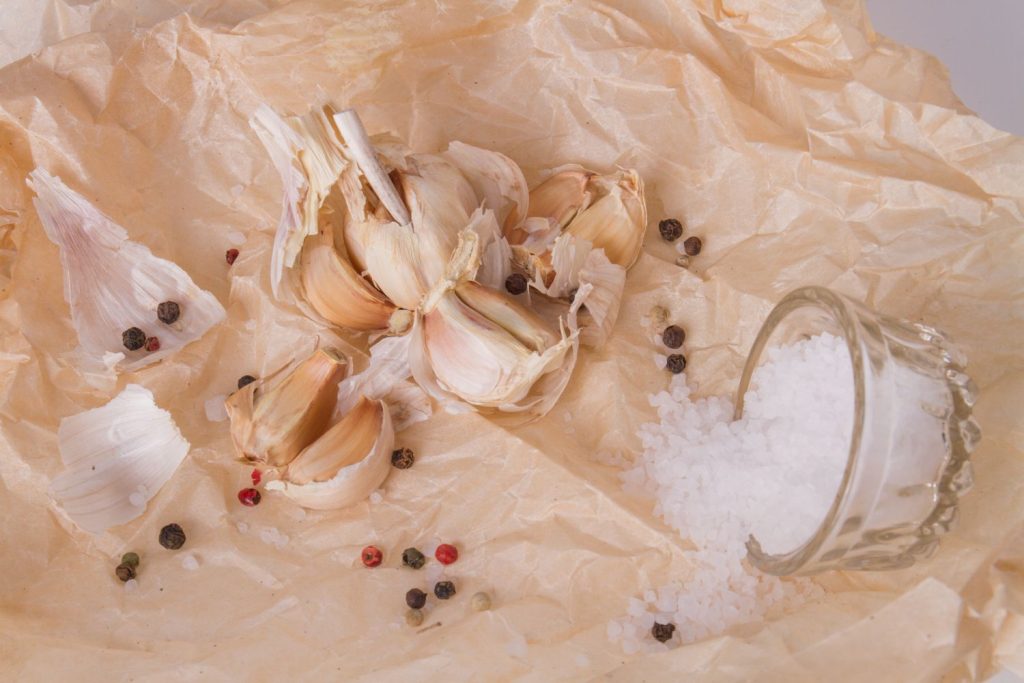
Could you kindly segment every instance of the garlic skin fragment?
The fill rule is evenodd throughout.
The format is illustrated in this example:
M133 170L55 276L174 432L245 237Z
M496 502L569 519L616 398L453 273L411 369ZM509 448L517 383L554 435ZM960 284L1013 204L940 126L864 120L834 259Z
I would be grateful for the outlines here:
M134 371L166 358L200 337L226 317L225 310L213 295L195 285L187 273L173 262L154 256L147 247L129 240L125 230L57 178L38 167L29 175L28 185L36 194L34 203L47 236L59 247L64 274L64 294L71 310L72 322L78 335L81 351L97 363L121 371ZM157 352L129 351L122 345L121 332L132 327L138 327L160 339L160 348ZM177 301L182 307L182 317L172 327L157 321L156 308L162 301Z
M385 480L390 470L390 456L394 446L394 431L389 411L383 401L362 398L346 416L306 449L284 470L282 478L266 483L267 490L280 492L305 508L324 510L342 508L363 500Z
M443 156L460 170L472 187L477 197L478 203L494 212L499 225L515 227L526 218L529 202L529 195L525 178L517 164L505 155L492 151L483 149L457 141L452 141Z
M230 396L224 404L231 422L231 434L236 451L244 460L273 467L283 467L289 464L302 450L312 443L327 429L335 409L338 393L338 385L347 372L348 361L332 349L319 349L306 359L281 370L267 378L250 383Z
M348 377L340 383L335 418L339 417L349 412L361 398L384 399L390 411L394 429L396 433L415 423L429 419L433 411L429 396L418 386L410 381L411 373L408 358L411 335L384 337L370 348L370 362L365 369Z
M135 384L128 384L122 392L104 406L61 419L57 434L61 456L66 468L51 484L51 494L69 518L83 530L96 534L140 516L145 510L146 504L170 478L189 452L190 444L181 434L169 412L158 407L150 390Z

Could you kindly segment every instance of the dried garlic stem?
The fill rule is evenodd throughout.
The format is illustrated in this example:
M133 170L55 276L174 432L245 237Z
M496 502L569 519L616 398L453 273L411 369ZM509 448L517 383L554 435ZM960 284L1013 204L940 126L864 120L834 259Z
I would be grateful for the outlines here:
M379 162L370 140L358 115L354 110L348 109L334 115L334 119L357 164L369 183L393 218L402 225L411 225L411 216L405 204L385 171Z

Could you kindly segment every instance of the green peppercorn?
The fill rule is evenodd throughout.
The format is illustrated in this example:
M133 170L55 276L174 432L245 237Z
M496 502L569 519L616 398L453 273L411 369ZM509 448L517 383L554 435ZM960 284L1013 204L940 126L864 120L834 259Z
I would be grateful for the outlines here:
M251 383L256 382L256 377L247 374L240 377L237 382L237 388L241 389Z
M176 550L182 547L187 539L181 526L175 523L164 526L161 530L159 536L159 541L160 545L168 549Z
M674 241L682 235L683 229L681 222L676 219L665 219L659 222L659 232L663 239L670 242Z
M419 610L426 604L427 594L423 591L419 589L413 588L406 593L406 604L412 609Z
M124 582L134 579L136 576L136 569L131 565L127 563L122 563L116 568L115 573L118 579Z
M664 330L662 337L662 341L668 348L677 349L681 347L685 339L685 331L677 325L671 325Z
M145 345L147 338L146 334L138 327L130 327L122 333L122 342L124 347L132 352L140 349Z
M651 631L654 638L660 642L664 643L672 638L676 628L674 624L671 623L667 624L656 623L653 626Z
M446 600L455 595L456 591L454 584L450 581L440 581L435 584L434 593L437 598L441 600Z
M401 449L395 449L391 455L391 464L397 469L403 470L411 467L414 463L415 458L412 450L407 448L403 448Z
M404 565L414 569L420 569L425 563L426 559L422 552L415 548L406 548L402 554L402 560Z
M686 366L686 358L681 354L672 354L667 357L666 364L666 368L673 374L678 374L684 371Z
M134 552L128 552L123 555L121 559L121 564L127 564L133 567L138 567L140 560L139 555Z
M167 324L172 324L178 320L180 316L180 308L179 304L173 301L166 301L159 304L157 308L157 316L160 322Z
M406 612L405 619L408 626L417 627L423 623L424 615L421 609L411 609Z
M491 597L485 592L478 592L471 597L471 606L474 611L485 611L491 609Z

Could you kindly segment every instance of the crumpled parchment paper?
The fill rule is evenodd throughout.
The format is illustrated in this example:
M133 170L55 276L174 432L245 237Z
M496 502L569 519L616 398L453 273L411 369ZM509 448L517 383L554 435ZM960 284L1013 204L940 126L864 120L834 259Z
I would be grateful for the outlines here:
M417 680L524 679L863 681L979 680L1003 665L1024 674L1024 526L1022 237L1024 141L990 127L958 102L938 61L875 34L858 0L693 0L337 3L326 0L100 0L90 5L59 0L13 0L1 13L0 136L0 678L7 680ZM207 421L203 401L230 391L240 374L265 372L321 338L365 359L365 338L336 338L268 297L268 250L280 203L280 181L246 120L259 102L298 112L320 91L359 110L371 133L392 130L420 151L442 148L451 138L498 150L519 161L532 183L546 167L573 161L601 170L634 165L646 180L652 225L643 257L631 272L616 333L604 350L584 352L565 398L544 421L507 431L476 415L439 415L398 435L418 455L414 469L391 473L379 501L332 513L304 512L276 495L250 510L234 500L249 471L233 461L226 424ZM661 304L688 331L689 376L703 394L731 391L760 320L785 292L805 283L830 286L886 312L943 327L963 345L982 394L975 411L985 436L975 458L977 485L963 503L961 523L934 558L902 572L823 574L826 599L697 644L653 655L625 656L605 638L606 621L625 612L627 598L688 573L681 540L652 516L650 503L623 495L615 468L597 463L598 453L634 448L636 427L653 416L646 398L668 381L655 362L650 309ZM228 307L229 321L167 362L97 390L60 359L77 344L62 293L57 248L44 237L23 178L37 164L60 176L160 256L176 261ZM95 538L72 527L48 500L47 484L61 468L54 432L61 417L104 403L129 381L149 386L194 446L189 457L140 519ZM462 557L447 570L460 594L430 611L422 634L401 624L406 589L427 586L426 573L399 569L402 548L456 542ZM674 265L675 251L657 237L657 219L678 216L706 245L688 271ZM127 549L142 555L138 589L129 593L112 572ZM157 546L158 528L174 520L186 528L188 543L176 553ZM366 571L357 551L371 541L385 550L384 567ZM229 272L222 257L234 232L244 233L241 258ZM474 614L467 598L479 589L492 593L496 609Z

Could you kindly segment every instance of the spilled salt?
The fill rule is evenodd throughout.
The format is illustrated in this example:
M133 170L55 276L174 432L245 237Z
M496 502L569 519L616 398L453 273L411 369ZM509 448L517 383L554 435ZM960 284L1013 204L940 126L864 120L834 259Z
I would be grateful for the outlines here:
M767 553L790 552L810 539L824 518L838 488L845 467L853 423L854 391L851 362L844 340L826 333L787 346L769 349L746 394L743 418L733 421L733 396L694 398L683 374L672 377L669 389L651 397L659 422L642 425L639 434L644 452L622 476L626 490L655 499L655 513L698 548L687 553L694 567L693 574L629 600L626 615L608 625L608 639L621 642L625 653L664 649L649 635L653 622L676 624L678 641L687 643L722 633L734 625L760 620L773 607L787 608L822 594L820 587L808 580L783 580L754 571L744 563L747 538L753 533Z

